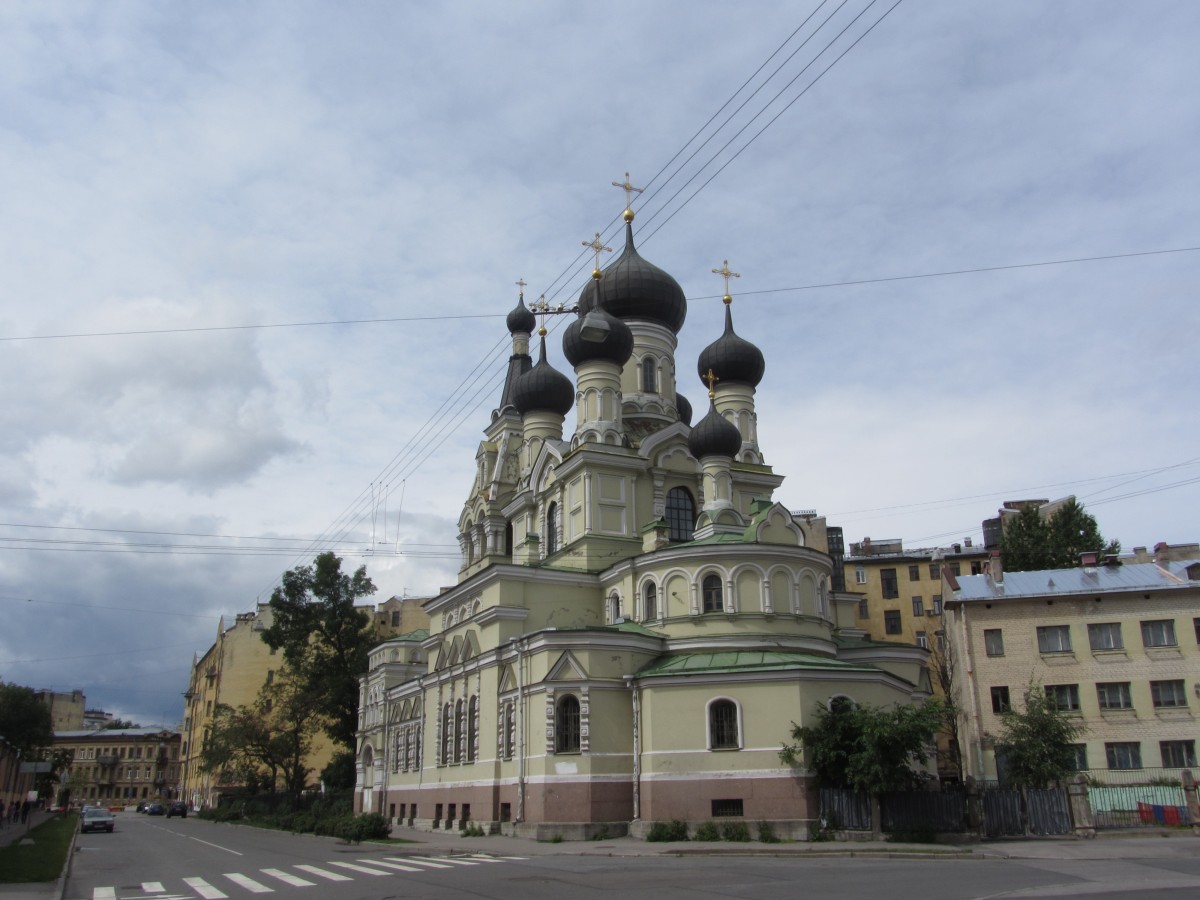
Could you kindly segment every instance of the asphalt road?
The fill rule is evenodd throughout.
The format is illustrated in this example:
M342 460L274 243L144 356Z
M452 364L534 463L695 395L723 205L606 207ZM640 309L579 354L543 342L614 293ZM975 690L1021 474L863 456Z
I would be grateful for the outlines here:
M528 845L528 856L507 841L500 851L481 838L476 846L455 852L412 844L348 846L333 840L210 823L192 817L181 821L127 813L118 816L117 832L81 835L63 900L162 900L246 898L269 893L282 900L301 897L343 900L458 898L509 900L676 900L704 898L794 899L811 897L886 900L979 900L986 898L1103 897L1113 900L1200 896L1200 855L1161 858L1022 859L934 858L886 859L727 856L611 856L572 854L569 846Z

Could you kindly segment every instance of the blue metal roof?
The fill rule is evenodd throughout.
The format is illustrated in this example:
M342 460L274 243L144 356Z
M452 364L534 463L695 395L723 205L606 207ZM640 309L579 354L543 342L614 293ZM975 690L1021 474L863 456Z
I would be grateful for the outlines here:
M987 574L958 577L959 590L954 595L955 600L974 601L1013 598L1177 589L1191 585L1200 589L1200 568L1192 568L1193 577L1189 578L1189 567L1200 567L1200 560L1185 560L1163 563L1138 563L1115 566L1098 565L1094 567L1004 573L1002 583L998 584Z

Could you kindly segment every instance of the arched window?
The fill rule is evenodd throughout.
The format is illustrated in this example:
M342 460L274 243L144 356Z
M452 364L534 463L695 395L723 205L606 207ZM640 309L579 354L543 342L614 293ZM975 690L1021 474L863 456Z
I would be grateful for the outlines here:
M452 727L452 709L451 705L448 701L443 707L442 722L442 764L447 764L451 761L452 755L452 750L451 750L453 738Z
M657 591L656 585L652 581L644 586L643 597L643 621L652 621L657 620L658 616Z
M689 491L683 487L674 487L669 490L666 496L665 510L668 527L668 536L671 541L689 541L693 538L695 519L695 506L693 498Z
M608 597L608 619L610 624L616 624L621 617L620 606L620 597L615 591Z
M566 695L557 703L555 714L555 753L573 753L580 752L580 707L578 699L572 695Z
M723 598L721 578L717 575L713 574L705 577L702 582L702 613L723 612Z
M514 539L513 534L513 527L512 522L507 522L505 528L505 535L504 554L507 556L511 556L513 552Z
M737 705L732 700L717 700L709 705L709 747L714 750L721 749L740 749L740 741Z
M641 364L641 371L642 391L646 393L657 393L657 382L656 361L653 357L649 357L644 358Z
M546 538L545 543L547 556L557 552L558 548L559 514L557 503L551 503L547 509L546 518Z
M478 696L472 696L469 702L467 712L467 733L466 758L468 762L474 762L476 758L475 746L476 742L478 710Z
M453 759L456 764L462 761L463 740L465 719L465 710L464 701L460 699L456 702L455 707L454 732L453 737Z

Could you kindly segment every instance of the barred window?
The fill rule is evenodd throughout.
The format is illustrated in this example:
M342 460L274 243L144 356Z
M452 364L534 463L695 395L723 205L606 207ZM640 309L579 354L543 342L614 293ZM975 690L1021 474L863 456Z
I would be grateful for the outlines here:
M710 749L738 749L740 745L738 723L738 712L736 704L729 700L717 700L710 704L709 713Z
M579 753L581 748L580 733L580 707L578 699L572 695L568 695L558 701L555 711L555 753Z

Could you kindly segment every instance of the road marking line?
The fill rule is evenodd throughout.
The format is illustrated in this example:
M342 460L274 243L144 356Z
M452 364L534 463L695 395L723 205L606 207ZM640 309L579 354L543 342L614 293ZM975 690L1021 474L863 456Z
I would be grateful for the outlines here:
M502 860L492 857L488 857L481 854L474 854L469 858L481 863L498 863Z
M141 886L144 893L161 893L165 891L161 882L143 882Z
M472 866L479 865L479 861L466 859L450 857L443 857L443 862L450 865L467 866Z
M213 886L201 878L195 877L183 878L183 882L193 889L205 900L223 900L229 896Z
M327 879L327 880L341 882L354 880L351 878L313 865L299 864L294 867L300 870Z
M365 874L369 874L379 876L384 876L390 874L389 872L375 868L371 868L353 863L342 862L338 861L329 861L325 864L336 866Z
M244 854L238 851L199 839L192 836L188 835L189 839L193 840L211 847L225 851L242 857Z
M315 886L315 883L275 868L268 868L260 870L265 874L278 879L292 886Z
M224 877L232 881L238 885L253 893L262 893L273 892L274 889L260 883L246 876L239 873L224 873Z
M410 862L416 865L426 866L432 868L451 868L450 865L419 857L403 857L401 861ZM398 859L393 857L389 857L389 859Z
M116 896L116 891L115 887L96 887L93 891L93 900L115 900Z
M382 866L401 871L414 872L425 871L419 867L400 863L381 860L369 859L361 859L357 861L371 865Z

